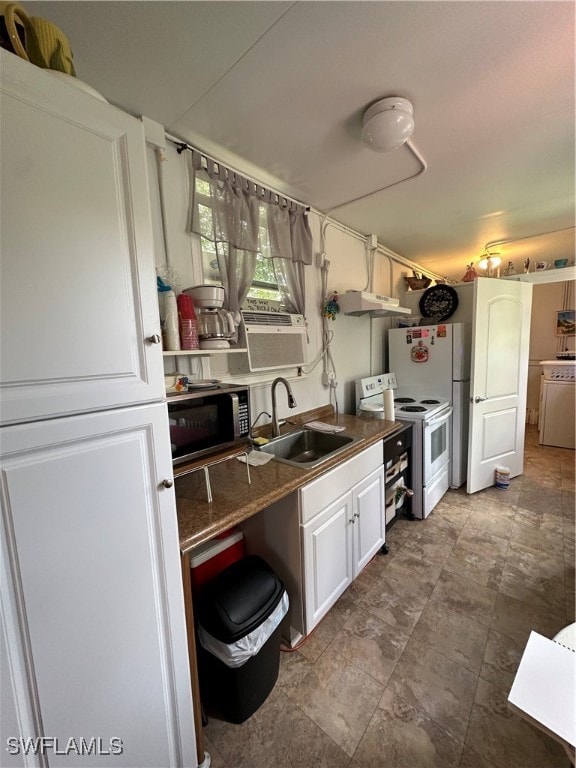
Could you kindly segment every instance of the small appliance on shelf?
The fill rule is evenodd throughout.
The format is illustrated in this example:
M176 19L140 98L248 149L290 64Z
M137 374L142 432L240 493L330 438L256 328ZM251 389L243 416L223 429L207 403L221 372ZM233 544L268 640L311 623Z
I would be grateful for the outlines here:
M235 338L236 331L232 315L222 308L224 303L225 294L223 286L211 285L200 285L185 289L183 293L191 297L197 312L197 329L200 349L226 349L230 347L230 341Z

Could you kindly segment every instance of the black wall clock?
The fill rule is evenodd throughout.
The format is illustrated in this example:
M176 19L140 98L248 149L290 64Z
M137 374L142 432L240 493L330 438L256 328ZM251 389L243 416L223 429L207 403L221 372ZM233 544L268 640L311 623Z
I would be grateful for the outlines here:
M441 322L451 317L458 307L458 295L456 291L453 287L446 285L437 285L427 289L422 296L419 303L419 309L422 315L427 318L434 318L436 322Z

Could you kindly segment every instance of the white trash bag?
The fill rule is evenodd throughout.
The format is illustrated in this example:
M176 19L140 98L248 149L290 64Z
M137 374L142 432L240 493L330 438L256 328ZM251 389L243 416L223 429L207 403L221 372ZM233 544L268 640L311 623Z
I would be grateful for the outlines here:
M231 668L237 668L242 666L257 654L276 629L288 611L289 603L288 595L285 590L283 595L275 609L261 624L250 633L232 644L227 644L213 637L200 624L198 628L199 639L203 648Z

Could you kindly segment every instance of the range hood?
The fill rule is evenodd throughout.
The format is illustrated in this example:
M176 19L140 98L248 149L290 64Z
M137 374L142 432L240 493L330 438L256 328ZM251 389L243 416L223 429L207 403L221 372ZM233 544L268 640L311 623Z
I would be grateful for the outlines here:
M368 313L374 316L407 315L411 315L411 309L399 306L399 300L381 295L364 291L349 290L338 296L338 301L341 311L345 314L358 316Z

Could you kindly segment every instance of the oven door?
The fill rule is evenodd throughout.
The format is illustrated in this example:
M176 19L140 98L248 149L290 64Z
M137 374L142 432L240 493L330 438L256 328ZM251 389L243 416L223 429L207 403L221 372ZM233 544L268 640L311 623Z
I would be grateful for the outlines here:
M423 477L424 485L428 485L441 469L447 465L450 460L451 440L451 418L453 409L451 407L424 421L423 428Z

